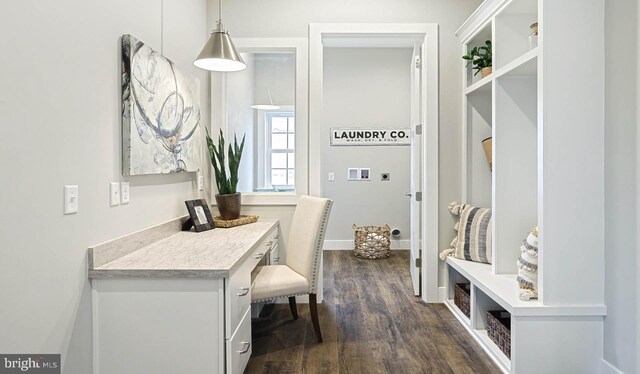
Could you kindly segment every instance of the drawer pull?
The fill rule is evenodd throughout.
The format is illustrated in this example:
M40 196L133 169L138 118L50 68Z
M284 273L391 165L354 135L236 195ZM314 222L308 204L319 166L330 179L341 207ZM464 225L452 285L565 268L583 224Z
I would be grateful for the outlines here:
M261 259L264 255L264 253L260 253L256 254L253 258L256 259Z
M279 257L274 257L273 259L274 263L275 261L279 261Z
M249 342L242 342L243 346L247 348L238 351L238 353L243 354L247 353L249 350L251 346L251 343Z
M270 242L266 242L265 245L265 246L270 247L273 243L273 241L268 241Z
M241 293L237 293L237 296L244 296L248 294L250 290L250 288L248 287L243 287L239 289L243 290L242 291Z

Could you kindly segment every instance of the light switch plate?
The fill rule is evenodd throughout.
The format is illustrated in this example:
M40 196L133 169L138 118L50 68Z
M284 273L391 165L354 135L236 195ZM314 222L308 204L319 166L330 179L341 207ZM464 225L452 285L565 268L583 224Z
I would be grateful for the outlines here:
M116 206L120 204L120 183L118 182L111 182L110 185L110 206Z
M333 172L328 172L328 181L333 182L331 181L335 181L335 173Z
M120 183L121 189L121 197L120 195L121 200L121 204L128 204L130 201L130 183L128 182L122 182Z
M203 191L204 189L204 176L199 174L198 172L197 182L199 191Z
M79 190L78 185L65 185L64 188L64 213L65 215L78 213L79 208Z

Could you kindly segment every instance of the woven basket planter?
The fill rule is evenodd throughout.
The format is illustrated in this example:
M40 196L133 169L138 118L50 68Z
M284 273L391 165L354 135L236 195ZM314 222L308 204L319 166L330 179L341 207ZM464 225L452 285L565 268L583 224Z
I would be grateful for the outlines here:
M482 78L486 77L491 74L492 74L492 68L491 66L480 69L480 73Z
M500 349L510 360L511 349L510 315L507 311L487 311L487 332L489 337Z
M354 224L353 226L355 239L354 240L354 252L356 257L367 259L382 259L390 257L390 228L388 225L382 226L358 226Z
M456 283L454 286L454 304L462 311L464 315L470 318L470 283Z

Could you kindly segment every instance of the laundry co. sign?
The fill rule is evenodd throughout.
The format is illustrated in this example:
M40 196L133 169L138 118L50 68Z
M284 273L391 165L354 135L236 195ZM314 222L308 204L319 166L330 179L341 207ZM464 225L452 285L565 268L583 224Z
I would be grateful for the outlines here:
M410 145L410 137L411 133L409 128L404 129L390 128L331 128L331 135L330 144L333 146L345 146L368 145L372 146L387 145Z

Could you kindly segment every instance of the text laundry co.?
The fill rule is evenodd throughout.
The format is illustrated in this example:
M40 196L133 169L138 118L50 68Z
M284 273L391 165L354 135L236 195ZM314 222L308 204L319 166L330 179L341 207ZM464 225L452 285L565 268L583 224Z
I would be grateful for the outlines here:
M379 128L375 129L353 128L331 128L331 140L330 144L334 146L339 145L410 145L410 129L383 129Z

